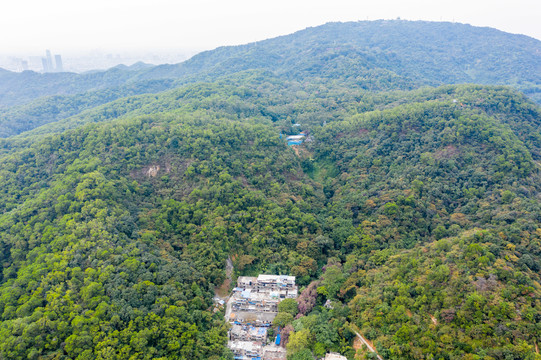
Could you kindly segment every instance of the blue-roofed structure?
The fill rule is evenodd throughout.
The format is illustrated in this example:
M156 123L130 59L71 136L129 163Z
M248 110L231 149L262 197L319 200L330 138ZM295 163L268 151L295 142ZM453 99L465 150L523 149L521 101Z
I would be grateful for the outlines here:
M279 334L276 336L275 345L280 345L281 339L281 334Z
M307 136L303 133L301 133L297 135L292 135L286 136L286 139L289 146L296 145L301 145L306 137Z
M297 135L291 135L286 137L287 140L301 140L305 138L305 135L304 134L301 134Z

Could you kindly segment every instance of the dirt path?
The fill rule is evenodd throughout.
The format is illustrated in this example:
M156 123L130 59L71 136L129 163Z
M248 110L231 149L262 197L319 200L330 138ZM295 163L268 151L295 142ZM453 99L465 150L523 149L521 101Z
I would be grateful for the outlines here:
M232 279L232 274L234 267L233 268L233 263L231 259L231 257L228 257L227 261L226 259L226 276L229 281L233 280Z
M227 301L227 299L229 295L232 279L233 271L234 270L233 263L230 257L226 260L226 278L225 280L221 286L215 288L215 294L221 299L225 301Z
M374 348L372 343L365 338L356 330L356 326L355 325L355 329L353 329L358 338L362 344L366 345L369 351L375 353L376 353L377 359L379 360L383 360L383 359L377 352Z
M224 319L225 317L226 322L229 322L231 316L232 308L233 297L231 297L227 300L226 305L226 309Z

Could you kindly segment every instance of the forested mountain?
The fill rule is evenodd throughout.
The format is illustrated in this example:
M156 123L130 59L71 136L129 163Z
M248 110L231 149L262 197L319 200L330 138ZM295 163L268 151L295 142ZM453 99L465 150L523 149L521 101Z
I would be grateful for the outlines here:
M295 275L301 296L288 307L282 306L271 332L281 332L290 360L321 358L331 350L353 359L375 357L355 344L356 330L366 337L384 359L540 359L541 317L541 108L511 86L453 85L417 88L419 84L447 82L454 72L434 74L437 61L417 55L402 59L401 74L383 56L368 66L363 58L376 41L382 55L406 34L429 53L434 51L429 42L446 34L451 42L464 43L464 53L477 54L464 31L498 39L503 35L529 43L530 39L462 25L394 21L390 22L331 24L264 42L203 53L183 65L129 70L140 82L73 96L54 96L4 111L19 122L32 112L35 126L46 116L51 123L0 142L0 359L233 359L226 346L228 325L213 303L216 287L224 285L226 260L233 260L234 276L267 273ZM355 55L317 57L317 49L327 49L332 39L360 38L336 48L356 48ZM193 76L189 85L177 80L148 80L168 71L178 77L189 67ZM310 134L302 145L290 147L279 134L295 134L303 129ZM372 88L358 78L346 76L347 69L359 74L377 64ZM526 71L519 66L506 71L527 82ZM502 66L494 82L510 83ZM478 59L489 53L487 41L478 47ZM534 56L525 68L540 66ZM489 82L488 71L477 80ZM412 66L423 58L424 66Z
M142 94L157 93L174 87L174 80L150 80L99 90L86 92L75 95L58 95L40 98L27 104L15 106L0 111L0 137L7 137L31 130L44 124L53 123L80 113L85 110L94 108L103 104L111 102L120 98Z
M539 217L541 213L539 198L539 170L531 154L540 150L541 138L537 138L527 147L509 127L474 106L456 104L448 100L404 105L384 111L364 114L330 126L319 136L321 143L315 145L318 160L341 175L326 186L335 190L332 196L335 213L345 212L344 218L351 218L357 230L341 244L357 271L344 282L360 286L351 302L352 315L359 327L385 349L382 353L387 358L422 358L429 353L463 357L465 353L483 350L489 356L500 359L509 349L508 343L534 343L541 311L535 294L539 284ZM493 111L509 116L507 111L500 112L489 98L497 95L486 89L476 89L470 95L482 96ZM516 333L508 330L523 328ZM409 252L397 249L412 248ZM345 295L349 288L341 288ZM515 358L526 356L515 353Z
M18 73L0 72L0 116L1 136L5 137L76 114L91 105L81 99L88 97L93 99L92 105L97 106L122 97L143 93L145 87L150 86L148 93L164 90L186 83L211 81L246 70L261 70L270 71L285 80L302 82L318 79L330 79L369 91L406 90L425 85L437 86L443 84L471 83L511 85L527 94L538 103L541 83L541 42L525 36L509 34L490 28L480 28L462 24L395 20L340 23L331 23L297 32L293 34L240 46L231 46L203 52L180 64L153 66L138 63L131 67L119 66L106 71L81 74L66 73L56 74ZM37 98L53 95L69 96L59 103L56 113L48 111L41 113L32 110L50 99L40 99L37 103L8 110L4 108L25 104ZM25 116L30 120L21 121Z
M131 72L115 68L106 71L83 74L70 73L66 72L60 73L48 73L42 74L31 71L25 71L20 73L8 72L0 72L0 106L3 107L23 104L40 97L54 95L67 95L80 93L92 90L97 90L124 85L132 76Z
M231 118L248 117L264 118L273 122L285 132L293 132L292 119L309 126L320 125L325 121L330 122L345 114L354 101L362 99L366 110L373 109L378 105L394 101L408 93L404 92L388 93L378 95L362 89L351 88L346 84L329 83L315 80L310 82L285 81L270 72L254 71L246 71L225 77L215 82L201 82L184 86L157 94L146 94L119 99L103 105L92 108L77 115L49 124L21 134L18 138L31 138L33 135L58 132L88 123L107 121L122 117L129 117L170 111L178 109L204 109L211 112L219 112L221 117L227 113Z
M388 76L397 75L418 84L436 85L447 83L465 83L472 82L490 84L539 85L541 81L541 69L540 60L541 42L528 36L508 34L494 29L474 27L462 24L391 20L363 22L331 23L297 32L293 34L246 45L220 48L202 53L178 65L163 65L150 69L141 76L154 78L174 74L178 76L197 73L213 76L234 71L262 68L293 78L317 77L346 79L355 82L362 83L376 77L379 70Z

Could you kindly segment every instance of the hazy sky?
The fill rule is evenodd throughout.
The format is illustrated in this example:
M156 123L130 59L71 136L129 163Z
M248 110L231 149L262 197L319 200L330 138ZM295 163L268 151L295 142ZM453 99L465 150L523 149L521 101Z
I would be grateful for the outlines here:
M241 44L285 34L311 26L315 26L331 21L371 20L400 18L411 20L455 21L480 26L489 26L513 33L522 33L541 40L541 0L459 0L451 1L429 0L335 0L331 1L307 0L155 0L150 1L132 0L0 0L0 53L42 53L45 48L58 52L98 49L102 50L157 49L167 50L185 48L208 49L223 45Z

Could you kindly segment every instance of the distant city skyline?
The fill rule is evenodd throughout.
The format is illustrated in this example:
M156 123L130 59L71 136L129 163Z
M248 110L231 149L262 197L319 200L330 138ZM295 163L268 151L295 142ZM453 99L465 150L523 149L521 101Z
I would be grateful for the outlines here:
M197 50L159 51L125 51L111 52L95 50L91 51L70 52L59 54L55 54L53 70L55 71L82 72L94 70L104 70L122 64L129 66L137 62L142 62L154 65L168 63L175 63L182 62L198 52ZM39 72L49 72L49 63L46 50L24 54L10 55L4 55L0 54L0 68L16 72L28 70Z
M357 0L311 1L301 0L293 1L277 0L271 1L235 0L230 1L204 0L197 1L165 0L142 1L138 0L95 0L90 3L70 0L28 0L24 2L5 1L0 6L0 54L26 54L53 48L60 53L98 49L102 51L151 50L212 49L219 46L240 44L267 39L331 21L347 21L403 18L409 20L451 21L491 27L504 31L541 39L541 26L538 21L541 10L541 0L482 0L474 1L458 0L454 1L424 0L405 1L401 0L383 0L376 2Z
M35 56L19 57L11 57L4 67L9 70L20 71L30 70L39 71L44 73L57 72L64 72L62 57L60 54L54 54L54 62L53 59L53 55L48 48L45 52L45 56L40 58ZM39 61L36 60L39 58L41 61L41 69L38 68ZM0 56L0 68L3 60Z
M46 57L42 58L42 65L43 69L41 70L45 73L54 72L63 72L63 65L62 60L60 54L55 54L53 63L53 57L51 52L48 48L45 52L46 52ZM24 71L25 65L28 67L28 61L21 59L21 67Z

